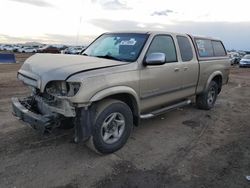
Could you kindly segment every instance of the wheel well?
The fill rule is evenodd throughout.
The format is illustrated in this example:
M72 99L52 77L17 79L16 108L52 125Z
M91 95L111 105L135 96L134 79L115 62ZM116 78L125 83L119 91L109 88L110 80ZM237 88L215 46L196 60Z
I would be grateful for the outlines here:
M133 119L135 127L136 126L138 126L139 122L139 111L137 103L135 98L131 94L123 93L121 94L117 94L109 96L103 99L107 99L109 98L119 100L127 104L130 108L133 114Z
M218 76L215 76L212 80L216 82L218 85L218 93L220 93L222 86L222 76L220 75L216 75Z

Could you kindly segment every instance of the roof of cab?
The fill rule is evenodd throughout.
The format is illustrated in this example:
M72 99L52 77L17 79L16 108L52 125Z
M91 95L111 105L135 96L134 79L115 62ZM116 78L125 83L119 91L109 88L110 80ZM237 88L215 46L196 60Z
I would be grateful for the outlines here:
M188 35L192 38L194 39L195 38L207 39L212 40L220 40L220 39L212 37L205 36L193 35L185 33L172 32L164 31L150 31L136 30L133 30L129 31L122 31L108 32L104 34L120 33L129 33L144 34L154 34L152 35L159 34L167 34L182 35Z
M136 30L133 30L129 31L119 31L111 32L107 32L107 34L118 33L129 33L144 34L182 34L184 33L179 33L164 31L150 31Z

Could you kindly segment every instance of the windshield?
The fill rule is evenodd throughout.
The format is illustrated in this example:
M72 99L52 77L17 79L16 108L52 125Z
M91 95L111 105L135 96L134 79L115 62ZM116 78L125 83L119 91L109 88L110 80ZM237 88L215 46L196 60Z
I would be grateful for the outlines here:
M136 61L148 37L148 34L123 33L114 33L112 34L105 34L101 36L90 45L82 54L85 55L104 58L118 60L123 61L127 61L131 62Z
M246 55L242 58L245 59L250 59L250 55Z

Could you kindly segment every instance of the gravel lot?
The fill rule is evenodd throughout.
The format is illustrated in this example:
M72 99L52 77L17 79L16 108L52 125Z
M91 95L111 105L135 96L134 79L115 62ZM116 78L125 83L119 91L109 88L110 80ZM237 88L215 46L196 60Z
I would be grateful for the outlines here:
M55 187L59 188L92 187L163 187L186 188L228 187L237 188L250 187L250 181L247 181L245 176L250 174L250 69L241 69L232 67L229 84L225 86L219 96L214 109L210 111L197 110L194 105L167 113L159 117L142 122L140 126L135 128L127 144L116 153L104 156L97 155L82 144L72 144L72 130L57 130L51 135L43 136L38 134L28 126L21 123L12 116L11 112L10 97L15 96L24 96L30 91L16 80L16 73L22 63L9 65L0 63L0 187L4 188L11 187ZM29 54L17 56L18 61L23 61Z

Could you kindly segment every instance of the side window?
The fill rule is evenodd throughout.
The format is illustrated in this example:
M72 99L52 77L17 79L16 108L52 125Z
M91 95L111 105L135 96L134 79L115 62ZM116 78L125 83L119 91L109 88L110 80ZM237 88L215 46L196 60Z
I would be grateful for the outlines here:
M177 36L177 39L181 55L182 61L189 61L193 59L193 53L192 48L190 42L188 38L184 36Z
M165 35L157 35L153 40L148 50L147 55L153 53L165 53L166 57L166 62L176 62L177 60L176 51L175 47L174 42L171 36Z
M214 55L217 56L226 56L226 53L224 48L221 42L219 41L212 41L212 43L214 51Z
M205 39L197 39L195 40L198 50L199 56L202 57L212 57L214 56L212 43L211 40Z

